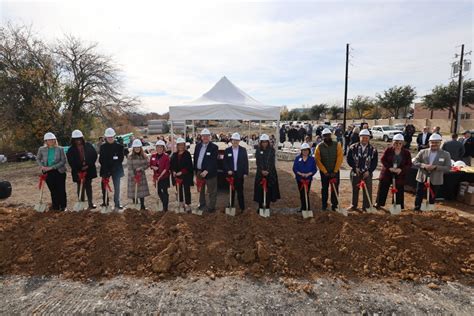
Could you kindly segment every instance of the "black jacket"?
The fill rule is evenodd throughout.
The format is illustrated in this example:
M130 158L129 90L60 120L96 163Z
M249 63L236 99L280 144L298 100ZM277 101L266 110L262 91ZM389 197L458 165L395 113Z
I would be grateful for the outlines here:
M423 149L419 147L422 145L428 145L429 143L429 139L432 134L428 132L424 144L422 140L423 134L424 133L418 133L416 141L418 146L418 150L419 150Z
M178 178L184 179L184 184L189 186L193 186L193 165L191 155L188 151L184 151L180 157L177 152L173 153L170 159L170 172L181 172L184 174ZM173 179L173 186L175 183L174 177Z
M230 147L225 150L224 157L223 165L226 176L228 171L232 171L234 173L234 177L241 178L249 173L248 158L247 152L245 148L239 145L238 150L237 165L237 169L235 173L234 170L234 162L233 153L233 149L234 148Z
M100 150L99 162L101 166L100 169L100 177L109 177L113 174L119 173L120 177L124 175L123 166L122 164L124 159L124 150L123 146L115 142L111 144L107 142L101 145Z
M80 157L79 152L77 146L71 146L68 150L67 154L66 154L68 162L71 168L71 172L72 176L74 182L79 182L78 172L82 170L83 166L87 165L89 167L85 171L87 172L86 179L92 179L97 177L97 172L96 168L95 163L97 159L97 153L95 149L92 144L86 142L84 145L84 162L80 161Z
M211 142L209 142L207 146L200 170L206 170L208 173L205 179L209 179L217 176L217 166L218 146ZM198 169L197 167L199 156L200 151L202 147L202 142L196 145L194 153L194 170L197 171Z

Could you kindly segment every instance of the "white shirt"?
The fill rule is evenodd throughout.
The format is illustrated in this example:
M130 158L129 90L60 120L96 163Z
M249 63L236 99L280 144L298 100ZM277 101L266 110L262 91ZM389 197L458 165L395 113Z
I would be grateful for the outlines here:
M239 147L236 148L232 147L233 154L234 170L235 171L237 171L237 165L238 157Z
M202 143L202 146L200 150L198 158L197 167L199 170L202 169L202 163L206 152L207 146L209 144L206 144Z
M430 151L429 158L429 164L433 164L434 161L436 157L438 152L436 151Z
M423 133L422 136L422 144L424 145L426 141L427 133Z

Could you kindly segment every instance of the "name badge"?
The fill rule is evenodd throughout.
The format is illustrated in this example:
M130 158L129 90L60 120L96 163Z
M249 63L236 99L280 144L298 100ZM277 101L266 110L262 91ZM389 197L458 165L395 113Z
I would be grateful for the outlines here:
M113 160L118 160L118 156L113 156Z
M212 153L208 152L206 154L207 156L211 156L209 155Z
M445 159L443 158L439 158L439 159L440 162L444 162Z
M300 159L297 161L301 162L302 160L302 158L298 158Z
M150 159L153 160L153 161L157 159L154 157Z
M232 157L232 154L230 153L229 152L228 157Z
M263 154L263 151L260 151L260 154Z

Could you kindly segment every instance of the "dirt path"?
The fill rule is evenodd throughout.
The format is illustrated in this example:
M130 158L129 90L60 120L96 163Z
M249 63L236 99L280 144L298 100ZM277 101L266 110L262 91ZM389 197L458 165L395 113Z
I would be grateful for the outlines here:
M378 283L365 281L357 283L328 279L319 279L312 282L293 280L269 280L257 281L245 278L227 277L212 280L208 278L190 278L156 283L121 277L102 282L92 282L84 283L61 280L56 278L22 277L2 277L0 281L0 314L89 314L93 313L110 314L168 314L172 313L213 314L287 314L314 315L318 313L338 315L345 313L354 314L412 315L417 314L439 314L472 315L474 311L474 288L450 282L429 288L426 284L419 285L403 282Z

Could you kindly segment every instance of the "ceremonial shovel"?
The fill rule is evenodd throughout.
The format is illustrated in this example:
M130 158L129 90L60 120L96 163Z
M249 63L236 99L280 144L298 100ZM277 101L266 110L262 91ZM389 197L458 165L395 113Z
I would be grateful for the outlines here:
M302 210L302 215L304 219L308 218L312 218L313 216L313 211L311 210L305 209L307 210ZM305 203L306 209L308 206L308 187L306 182L302 184L305 192ZM303 181L305 181L304 179Z
M181 185L180 184L182 180L178 178L175 178L176 185L177 189L176 199L177 203L177 207L175 212L178 213L185 213L184 206L184 202L182 208L184 209L181 209L181 204L179 200L179 194L181 189Z
M225 179L229 182L229 206L225 208L225 213L230 216L235 216L236 211L235 207L232 207L232 190L233 182L233 178L228 177L228 178ZM231 178L232 180L230 180Z
M370 213L376 213L376 211L373 206L371 197L369 195L368 189L367 189L365 181L361 180L362 188L369 202L369 208L366 210Z
M263 208L260 208L259 211L259 215L263 217L270 217L270 209L266 207L267 180L266 178L262 178L261 185L262 183L263 199Z
M74 204L73 209L74 211L78 212L83 210L87 208L87 205L85 201L82 201L82 197L84 193L84 186L85 176L86 176L85 172L79 172L80 186L79 190L78 201Z
M39 203L34 206L34 209L38 212L44 212L47 208L47 204L42 202L43 197L44 187L44 182L46 178L47 174L44 174L40 176L39 186L40 188L40 196Z
M138 183L139 183L141 179L139 171L138 170L135 174L134 179L135 185L134 200L130 207L133 209L140 210L141 206L139 202L138 201Z
M426 189L427 193L427 198L426 202L422 202L420 209L423 211L434 211L435 209L435 205L429 203L430 197L431 186L430 179L430 175L428 175L425 184Z
M164 210L163 209L160 205L160 200L158 195L156 201L156 202L152 208L152 210L156 212L160 212ZM156 178L158 179L155 179L155 188L157 191L158 184L160 177Z
M395 176L393 174L392 183L392 188L393 202L389 210L392 215L399 215L401 212L401 205L397 204L396 197L396 193L397 193ZM397 168L397 164L395 162L394 166L395 170Z
M110 187L109 186L109 178L104 178L103 177L102 182L104 186L105 194L105 205L101 207L101 213L108 213L112 212L113 208L110 206L109 201L109 195L108 195Z
M336 197L337 203L338 201L338 206L336 210L339 213L345 216L347 216L348 215L347 210L343 209L340 202L339 195L336 189L335 184L334 182L329 182L331 183L331 187Z

